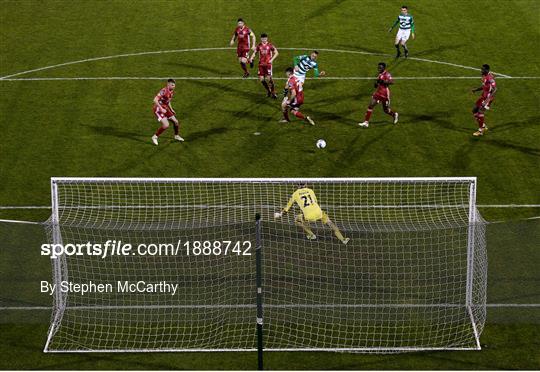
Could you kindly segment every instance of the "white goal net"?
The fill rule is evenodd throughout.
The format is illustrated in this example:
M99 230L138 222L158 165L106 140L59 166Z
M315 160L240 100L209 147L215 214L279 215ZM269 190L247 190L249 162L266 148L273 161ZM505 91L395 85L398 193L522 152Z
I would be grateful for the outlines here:
M261 214L262 274L265 350L309 350L377 352L480 349L479 338L485 323L487 262L484 222L475 206L476 178L289 179L187 179L55 178L51 180L53 212L47 224L51 243L65 246L65 251L53 260L54 307L45 352L84 351L170 351L257 350L256 324L255 215ZM280 218L275 218L301 183L312 189L332 225L317 221L308 224L316 239L307 239L308 233L295 221L302 212L297 205ZM85 247L76 251L67 249L88 244L106 246L131 244L133 250L120 253L109 250L106 257L89 254ZM337 238L333 226L350 241L345 245ZM161 249L160 254L149 254L155 247Z

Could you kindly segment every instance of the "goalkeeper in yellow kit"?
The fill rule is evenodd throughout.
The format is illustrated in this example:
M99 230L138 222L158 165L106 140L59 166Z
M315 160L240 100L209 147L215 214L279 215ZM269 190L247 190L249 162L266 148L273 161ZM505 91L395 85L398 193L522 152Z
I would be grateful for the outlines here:
M291 209L295 203L299 206L302 212L295 217L295 224L303 228L306 233L309 240L315 240L316 236L310 228L310 223L320 220L325 224L332 228L336 236L343 244L347 244L350 239L344 237L337 226L331 221L326 213L319 206L317 199L313 190L307 187L308 186L304 183L298 185L298 189L293 193L286 207L280 212L276 212L274 216L276 219L280 217Z

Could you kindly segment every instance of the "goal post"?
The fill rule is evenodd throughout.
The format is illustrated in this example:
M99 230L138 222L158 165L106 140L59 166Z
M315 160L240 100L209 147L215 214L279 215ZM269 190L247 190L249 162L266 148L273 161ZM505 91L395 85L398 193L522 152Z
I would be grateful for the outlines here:
M59 206L58 199L57 183L51 181L51 199L52 205L50 221L51 228L49 238L53 244L62 244L62 239L59 227L59 214L58 210ZM45 351L49 350L49 345L61 322L65 307L65 297L61 291L54 291L53 311L50 328L45 346ZM60 283L66 275L66 258L63 256L51 261L52 265L53 283ZM61 274L64 270L64 275Z
M392 352L426 350L478 350L486 316L487 261L485 223L476 207L476 177L452 177L444 178L238 178L51 178L52 215L47 224L49 241L66 249L52 260L52 284L57 284L45 352L230 351L313 351ZM311 188L325 216L317 221L306 221L297 205L277 218L301 184ZM87 245L101 248L100 254L86 249ZM339 234L350 240L344 245Z

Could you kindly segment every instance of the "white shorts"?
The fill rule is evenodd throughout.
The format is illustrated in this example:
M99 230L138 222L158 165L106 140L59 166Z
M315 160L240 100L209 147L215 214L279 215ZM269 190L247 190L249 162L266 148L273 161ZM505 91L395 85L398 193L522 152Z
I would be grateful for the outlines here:
M297 80L299 80L302 85L305 81L305 79L306 75L297 74L295 71L294 76Z
M405 42L409 39L411 31L411 29L399 29L396 36L395 43L396 44L397 44L401 41Z

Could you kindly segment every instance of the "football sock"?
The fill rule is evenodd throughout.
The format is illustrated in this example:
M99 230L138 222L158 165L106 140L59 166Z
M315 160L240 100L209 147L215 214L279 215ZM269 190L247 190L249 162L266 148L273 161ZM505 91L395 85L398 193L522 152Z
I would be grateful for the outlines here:
M297 222L303 229L308 236L312 236L315 235L311 229L310 228L308 224L304 222Z
M261 82L264 87L265 87L266 91L270 93L270 89L267 82L264 80L261 81Z
M290 121L289 114L288 110L287 109L283 111L283 116L285 120Z
M373 109L369 109L369 107L365 114L365 121L368 122L369 122L371 116L373 111Z
M402 53L400 51L400 44L396 44L395 47L397 51L398 54Z
M248 73L248 71L245 63L241 62L240 64L242 69L245 73Z
M179 124L174 123L174 131L175 135L179 135Z
M300 112L299 111L295 111L294 114L297 118L305 120L305 116Z
M328 224L334 232L335 236L341 241L342 241L345 239L344 237L337 226L332 222L329 219Z
M477 121L480 129L481 128L484 126L484 114L482 113L478 113L477 116Z
M403 48L405 53L408 53L409 51L405 43L403 46Z
M315 235L311 229L310 228L306 228L304 229L307 235L310 236L315 236Z
M155 135L159 137L166 129L165 127L164 129L161 125L157 130L155 134Z
M388 109L384 112L387 114L393 117L394 117L395 113L396 112L394 112L390 109Z
M275 85L272 79L269 82L270 89L272 94L275 94Z
M336 226L334 229L333 227L333 230L337 238L341 241L345 240L344 239L344 237L340 231Z

